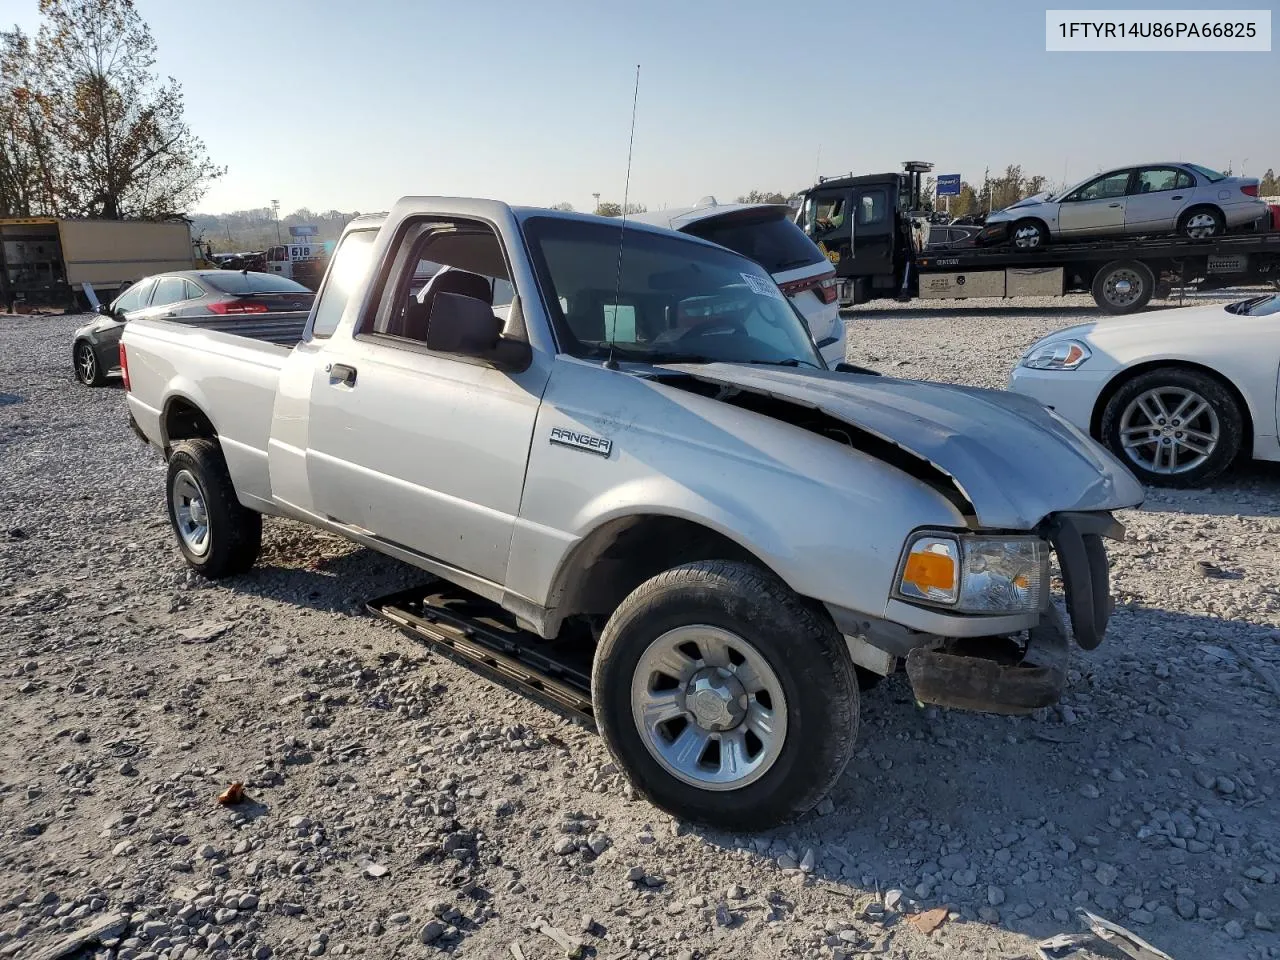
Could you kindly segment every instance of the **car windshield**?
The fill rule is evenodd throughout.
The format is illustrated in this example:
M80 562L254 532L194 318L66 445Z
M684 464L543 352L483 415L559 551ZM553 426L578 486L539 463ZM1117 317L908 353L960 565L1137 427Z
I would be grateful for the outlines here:
M288 278L270 274L250 272L227 271L201 274L201 279L223 294L237 295L275 293L294 293L311 295L311 290Z
M800 316L762 267L734 253L690 239L617 224L552 217L532 217L524 224L534 263L563 351L577 357L603 359L613 353L617 359L645 362L733 362L825 367Z
M1228 305L1225 309L1231 313L1246 316L1267 316L1280 314L1280 295L1273 294L1253 298Z
M1216 182L1225 179L1225 174L1210 169L1196 164L1186 164L1190 169L1203 176L1211 182Z

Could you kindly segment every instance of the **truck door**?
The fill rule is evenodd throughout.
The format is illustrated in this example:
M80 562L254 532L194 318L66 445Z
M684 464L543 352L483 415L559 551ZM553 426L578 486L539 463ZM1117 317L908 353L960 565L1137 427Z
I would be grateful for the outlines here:
M316 513L370 532L384 541L495 584L504 583L535 420L551 367L537 360L523 372L505 372L467 358L432 352L425 343L435 296L447 292L485 301L500 311L506 305L493 302L510 297L508 258L498 234L489 226L465 220L435 217L408 225L399 249L390 251L391 267L380 299L355 320L354 337L341 330L318 356L312 374L306 459L308 485ZM443 265L417 295L409 295L413 277L423 263ZM323 290L316 316L325 309Z
M851 214L852 243L855 271L858 275L892 277L894 273L894 255L895 201L888 184L873 184L854 188Z

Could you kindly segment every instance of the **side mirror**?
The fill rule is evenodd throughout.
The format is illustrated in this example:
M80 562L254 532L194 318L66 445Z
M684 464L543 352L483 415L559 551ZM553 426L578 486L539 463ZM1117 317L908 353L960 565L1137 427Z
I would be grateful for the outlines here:
M503 336L505 322L494 314L492 307L482 300L457 294L442 292L434 296L428 323L426 346L433 351L456 354L484 360L501 369L516 371L526 369L531 361L531 350L526 341Z
M113 312L109 303L98 303L97 312L102 315L108 317L114 317L115 313Z

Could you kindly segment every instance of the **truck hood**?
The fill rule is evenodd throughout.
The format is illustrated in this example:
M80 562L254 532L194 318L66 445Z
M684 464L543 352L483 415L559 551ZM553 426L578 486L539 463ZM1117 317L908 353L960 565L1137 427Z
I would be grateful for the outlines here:
M1137 506L1144 500L1143 487L1122 464L1093 440L1030 398L1009 392L829 371L714 363L666 365L660 368L733 390L749 392L820 412L870 437L869 446L888 444L950 481L971 507L979 527L989 529L1030 530L1051 513L1066 511L1102 511Z

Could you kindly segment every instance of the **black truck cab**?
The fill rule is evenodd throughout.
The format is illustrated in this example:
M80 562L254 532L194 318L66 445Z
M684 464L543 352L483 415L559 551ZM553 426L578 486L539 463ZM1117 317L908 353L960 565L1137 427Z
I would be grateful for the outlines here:
M803 195L796 222L830 260L849 293L841 298L859 303L878 298L898 296L906 266L920 246L920 228L912 214L920 205L920 175L933 167L925 162L904 163L904 172L823 178Z

